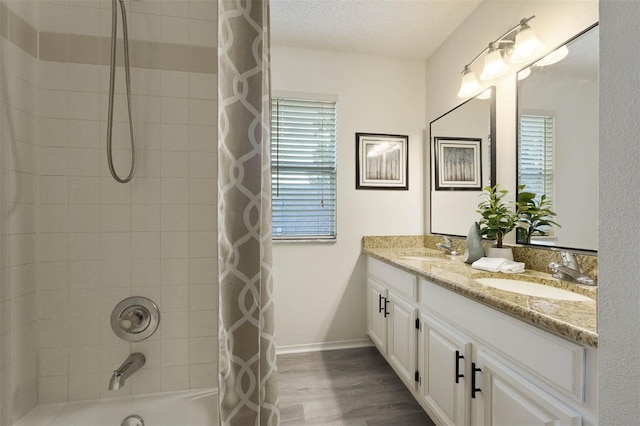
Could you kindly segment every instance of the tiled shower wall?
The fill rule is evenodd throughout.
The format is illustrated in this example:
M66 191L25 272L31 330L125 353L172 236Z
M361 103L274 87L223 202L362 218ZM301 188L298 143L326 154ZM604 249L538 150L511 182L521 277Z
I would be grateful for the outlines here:
M37 4L30 2L1 1L0 6L0 425L10 425L37 404L37 259L38 147L37 142L38 84L37 36Z
M111 1L40 2L40 118L39 311L40 327L38 375L39 404L213 386L217 372L216 199L216 14L216 1L133 0L127 2L131 43L133 104L138 160L137 175L130 184L117 184L108 174L105 144L107 108L109 41L111 26ZM110 329L109 316L114 306L122 299L132 295L149 297L161 308L160 330L147 341L131 344L118 339ZM114 131L115 161L122 176L128 172L129 143L123 68L118 68ZM144 353L147 363L117 393L106 389L111 372L134 350Z
M29 82L20 69L19 78L36 90L28 91L35 109L31 114L33 133L26 142L29 161L20 160L20 177L32 185L20 190L17 203L5 178L12 170L4 151L11 148L3 134L2 176L3 236L11 232L11 221L4 220L14 204L20 206L31 221L20 225L13 245L1 244L3 265L2 319L7 316L5 305L17 298L25 299L9 329L2 320L2 376L24 371L33 390L28 406L33 407L37 384L37 403L48 403L215 386L217 373L216 132L216 0L127 0L132 71L133 111L138 158L137 175L130 184L118 184L109 176L105 150L111 0L36 2L39 60L27 54L35 66ZM127 343L117 338L110 329L109 313L121 299L134 295L150 297L162 310L159 332L143 343ZM125 176L129 168L128 127L122 66L117 69L114 122L115 166ZM146 365L117 392L107 391L109 377L130 352L141 351L147 358ZM4 341L14 335L31 337L31 345L12 345L32 355L31 364L19 370L5 359L31 359L6 355ZM8 262L7 249L26 256L19 272ZM18 292L5 285L7 274L25 281ZM25 322L34 330L29 334L11 334L11 330ZM5 391L0 409L4 417L6 399L17 393Z

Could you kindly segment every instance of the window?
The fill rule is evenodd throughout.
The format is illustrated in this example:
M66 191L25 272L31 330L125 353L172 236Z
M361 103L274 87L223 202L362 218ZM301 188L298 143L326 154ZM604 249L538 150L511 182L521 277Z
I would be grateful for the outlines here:
M543 193L549 200L553 200L553 151L554 129L554 117L547 115L520 115L520 126L518 172L518 184L526 184L526 191L535 193L538 200Z
M271 130L272 202L273 215L272 220L273 240L335 240L336 236L336 101L298 99L275 97L272 101Z

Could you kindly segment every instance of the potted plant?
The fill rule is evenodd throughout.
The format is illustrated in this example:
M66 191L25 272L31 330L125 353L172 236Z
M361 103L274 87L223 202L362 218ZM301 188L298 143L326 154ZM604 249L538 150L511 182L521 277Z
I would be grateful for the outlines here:
M535 193L524 191L525 185L518 185L519 190L517 203L518 207L518 222L517 235L519 243L530 243L532 235L547 235L552 225L562 227L552 219L557 215L551 209L551 203L543 193L538 200Z
M513 203L505 201L504 198L508 193L508 191L499 189L499 185L483 187L483 192L487 198L479 204L477 212L483 217L479 222L481 235L485 236L488 239L496 241L495 247L489 247L488 254L489 257L501 257L513 260L513 256L511 248L503 248L503 240L504 236L513 230L516 226L518 222L518 213L517 204L512 208Z

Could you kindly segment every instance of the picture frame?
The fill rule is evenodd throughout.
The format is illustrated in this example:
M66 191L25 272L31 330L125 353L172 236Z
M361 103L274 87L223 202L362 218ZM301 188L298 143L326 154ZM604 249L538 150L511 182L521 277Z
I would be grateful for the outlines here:
M408 190L408 135L402 135L368 133L356 133L356 189L393 190Z
M451 137L434 137L434 154L435 190L481 190L482 184L481 138Z

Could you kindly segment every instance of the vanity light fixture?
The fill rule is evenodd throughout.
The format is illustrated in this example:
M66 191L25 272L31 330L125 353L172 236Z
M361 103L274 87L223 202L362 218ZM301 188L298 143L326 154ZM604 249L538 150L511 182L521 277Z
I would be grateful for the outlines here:
M480 91L482 88L475 75L470 66L486 53L485 64L480 78L485 81L497 78L509 72L509 66L505 60L512 64L520 63L528 61L539 55L544 50L544 46L537 38L528 23L535 15L528 18L524 18L516 25L495 40L489 43L487 47L475 56L469 63L464 66L461 85L458 96L462 98L468 97Z

